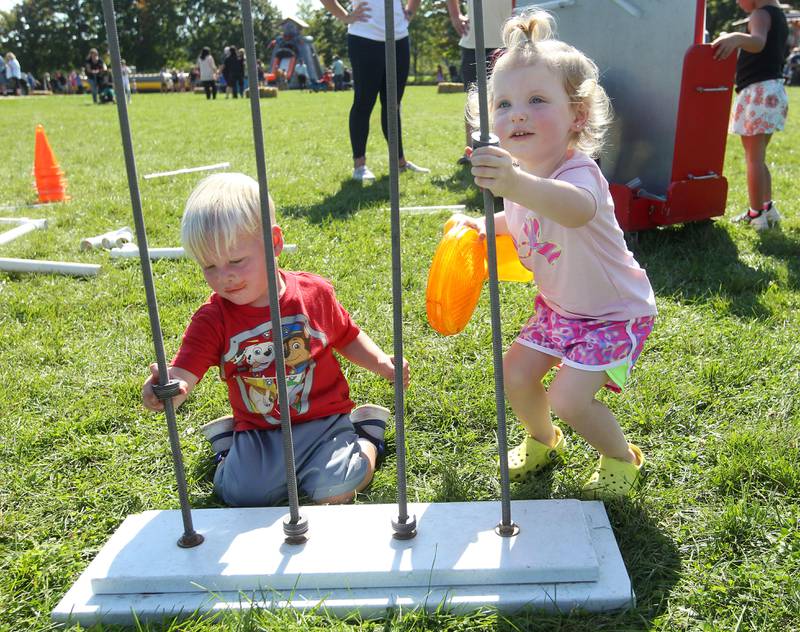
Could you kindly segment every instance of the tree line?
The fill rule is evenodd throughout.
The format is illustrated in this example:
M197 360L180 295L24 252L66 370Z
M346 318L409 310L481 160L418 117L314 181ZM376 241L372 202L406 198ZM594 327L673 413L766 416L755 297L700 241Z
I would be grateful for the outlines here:
M241 5L235 0L116 0L115 5L121 49L128 63L142 70L155 70L165 66L183 66L194 61L203 45L219 52L225 44L242 45ZM82 66L90 48L106 49L106 39L101 0L23 0L9 11L0 11L0 52L13 51L22 62L24 70L37 73ZM444 0L422 0L419 12L410 25L412 76L432 75L437 65L458 64L459 55L456 36L450 24ZM310 24L306 33L314 38L316 49L326 64L330 64L335 54L347 59L346 26L306 0L300 4L299 16ZM268 45L280 32L281 14L268 0L252 0L257 50L261 58L268 58ZM732 30L732 23L745 15L729 0L707 0L707 28L712 37L724 30Z
M121 51L128 64L143 70L154 70L166 66L183 66L195 60L204 45L220 53L224 45L243 46L241 13L239 3L231 0L116 0L115 7ZM0 51L14 51L25 70L35 74L53 70L81 67L92 47L103 53L108 49L101 0L24 0L7 12L0 11ZM255 36L260 55L265 54L267 45L279 31L280 13L268 0L252 0Z

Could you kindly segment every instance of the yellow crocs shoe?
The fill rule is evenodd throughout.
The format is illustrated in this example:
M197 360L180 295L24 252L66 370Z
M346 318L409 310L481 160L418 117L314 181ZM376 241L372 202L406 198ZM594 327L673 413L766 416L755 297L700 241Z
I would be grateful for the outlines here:
M530 474L535 474L552 465L562 460L565 447L565 438L560 428L553 426L556 437L556 442L554 446L550 447L538 441L531 436L527 434L520 445L508 452L509 476L511 480L520 481Z
M620 497L629 494L639 477L644 461L644 457L640 448L633 444L628 444L630 449L635 455L637 459L637 463L632 463L618 459L604 456L600 457L598 469L592 475L582 489L582 495L584 499L595 500L593 499Z

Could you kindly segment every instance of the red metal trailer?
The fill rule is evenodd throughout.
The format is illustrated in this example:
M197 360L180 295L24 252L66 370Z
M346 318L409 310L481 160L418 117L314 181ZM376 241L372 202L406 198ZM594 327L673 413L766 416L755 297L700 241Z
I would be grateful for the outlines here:
M619 223L623 229L630 232L645 230L661 226L704 220L724 214L727 196L727 179L722 175L736 63L736 56L732 55L723 61L714 60L711 45L703 43L705 28L705 0L697 0L695 20L695 42L686 52L683 63L670 182L665 195L648 193L636 182L626 184L611 182L611 190Z

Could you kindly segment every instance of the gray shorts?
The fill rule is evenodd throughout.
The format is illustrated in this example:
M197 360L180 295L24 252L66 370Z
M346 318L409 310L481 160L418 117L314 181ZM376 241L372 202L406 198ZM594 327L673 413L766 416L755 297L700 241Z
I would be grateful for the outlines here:
M331 416L292 426L292 432L298 489L315 501L354 491L363 481L369 468L369 461L363 453L348 414ZM285 502L288 496L282 434L280 430L252 430L234 433L232 446L226 458L218 465L214 478L215 493L229 506L273 506Z

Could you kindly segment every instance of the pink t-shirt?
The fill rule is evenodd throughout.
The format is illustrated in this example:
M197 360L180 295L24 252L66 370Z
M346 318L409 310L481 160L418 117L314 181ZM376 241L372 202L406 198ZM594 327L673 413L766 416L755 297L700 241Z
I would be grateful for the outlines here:
M521 262L532 271L542 297L554 311L569 318L613 320L619 321L657 314L653 292L646 273L638 264L625 244L623 233L617 222L607 181L594 161L579 151L571 155L549 178L567 182L588 192L595 201L596 213L592 220L578 228L565 227L509 200L505 201L506 220Z

